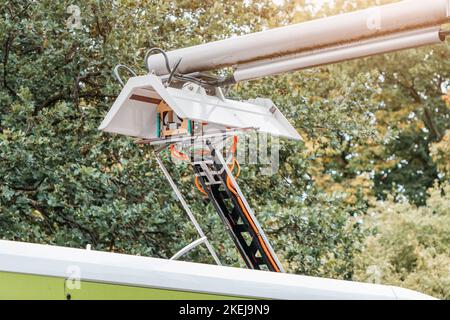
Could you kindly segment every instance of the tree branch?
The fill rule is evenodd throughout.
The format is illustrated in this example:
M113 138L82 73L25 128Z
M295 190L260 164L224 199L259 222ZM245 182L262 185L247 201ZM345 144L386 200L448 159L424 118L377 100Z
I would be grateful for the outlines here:
M32 192L36 191L42 184L45 181L46 177L45 177L38 181L38 183L33 186L20 186L22 187L11 186L9 185L10 188L17 191Z
M34 114L35 115L37 115L38 112L51 105L62 99L68 95L68 91L66 90L63 91L58 93L57 93L51 96L44 101L39 105L35 107Z
M17 97L17 93L8 85L7 80L7 68L9 57L10 49L15 37L16 36L10 33L7 38L3 46L3 84L6 89L15 97Z

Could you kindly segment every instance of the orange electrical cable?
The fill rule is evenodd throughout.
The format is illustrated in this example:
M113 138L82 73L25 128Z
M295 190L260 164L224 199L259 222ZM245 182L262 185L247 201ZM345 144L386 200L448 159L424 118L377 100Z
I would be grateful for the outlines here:
M235 160L237 168L238 168L238 170L236 174L236 178L239 177L241 170L241 168L237 160Z
M234 189L234 188L231 184L231 180L229 176L227 174L226 183L227 186L236 196L237 194ZM235 164L237 162L233 157L233 162L231 166L229 166L230 172L233 172ZM240 172L240 166L239 168L239 174ZM238 177L238 176L239 175L235 176Z
M196 176L195 179L195 184L198 190L203 194L207 196L208 195L200 184L199 181L198 176Z
M257 227L249 213L246 208L245 205L232 184L230 177L227 174L226 184L228 188L235 196L251 227L255 233L262 247L262 248L276 272L281 272L277 264L273 258L264 240L260 234ZM233 143L230 150L233 154L233 158L231 166L229 166L230 172L234 171L235 164L238 169L236 176L237 178L239 175L241 170L238 162L235 158L236 148L237 150L238 137L234 135L233 139Z
M169 148L172 156L180 160L184 161L188 161L189 159L189 157L185 154L175 149L175 145L173 143ZM203 194L207 196L207 194L199 182L198 176L196 176L195 179L195 185L199 191Z
M173 143L169 148L172 156L180 160L184 161L188 161L189 159L189 157L185 154L175 149L175 145Z
M280 272L280 270L277 265L272 256L266 245L264 240L260 234L259 233L258 229L250 215L247 210L242 200L239 196L237 192L231 184L232 183L227 181L227 185L230 190L235 196L250 225L257 236L258 240L260 243L266 255L268 256L269 260L276 272Z
M175 149L175 145L173 143L169 148L172 156L180 160L184 161L188 161L189 159L189 157L185 154ZM195 185L200 192L205 195L207 195L207 194L200 184L198 178L198 176L196 176L195 181Z
M235 154L237 149L238 137L239 136L234 136L233 138L233 142L231 147L230 150L233 153L231 154Z

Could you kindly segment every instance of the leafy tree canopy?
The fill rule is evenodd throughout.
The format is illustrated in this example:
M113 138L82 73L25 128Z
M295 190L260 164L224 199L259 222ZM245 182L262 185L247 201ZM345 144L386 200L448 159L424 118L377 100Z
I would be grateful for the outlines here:
M390 1L339 0L319 8L300 0L277 5L268 0L250 1L160 0L122 1L20 1L0 0L0 41L0 238L80 247L91 243L95 249L163 257L169 257L196 237L195 230L189 223L159 171L150 149L135 145L130 138L100 133L97 128L120 90L110 71L119 63L127 64L139 73L145 73L143 58L148 48L159 47L168 50L365 7ZM229 88L227 95L235 98L268 97L275 102L304 137L303 143L281 141L279 172L271 176L261 175L261 166L249 165L244 168L240 182L283 263L290 272L350 279L355 273L354 257L364 245L366 230L361 224L374 198L385 199L391 195L398 201L411 201L418 205L427 205L428 187L449 180L449 98L441 99L449 84L449 44L375 57L239 84ZM189 203L227 265L242 265L215 212L204 203L192 184L192 174L186 166L170 164L169 168L181 184ZM66 10L73 3L80 8L81 28L69 27L73 14ZM202 247L188 257L207 262L212 261Z

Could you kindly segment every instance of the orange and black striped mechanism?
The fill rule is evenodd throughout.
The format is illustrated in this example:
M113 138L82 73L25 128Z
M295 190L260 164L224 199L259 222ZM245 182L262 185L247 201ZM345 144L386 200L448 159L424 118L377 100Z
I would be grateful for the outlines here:
M271 252L270 247L262 235L260 230L251 215L243 200L234 187L228 174L219 161L214 161L214 164L208 164L211 172L217 173L219 183L209 183L203 167L197 163L193 165L196 176L196 184L198 189L207 196L227 228L240 253L248 268L272 271L277 272L281 272L281 267ZM229 167L232 172L234 168L238 168L238 176L240 170L239 166L233 156L232 165ZM215 150L211 154L214 157Z

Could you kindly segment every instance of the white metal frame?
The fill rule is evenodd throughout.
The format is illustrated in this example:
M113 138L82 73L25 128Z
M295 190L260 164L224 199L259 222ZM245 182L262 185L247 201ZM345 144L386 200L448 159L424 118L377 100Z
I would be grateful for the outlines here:
M200 239L194 241L186 246L175 254L171 259L176 260L196 247L201 244L205 244L207 248L217 265L222 265L220 260L217 255L213 247L208 240L198 222L172 178L170 174L164 165L161 158L160 158L159 154L167 145L166 145L155 150L155 154L156 160L161 169L163 173L176 195L178 199L181 203L183 208L186 212L190 220L191 221L200 237Z
M318 50L328 48L339 50L339 46L355 44L361 41L377 39L383 42L383 37L387 37L405 32L432 27L438 27L450 21L450 0L406 0L380 6L323 18L263 31L171 51L166 53L171 66L181 59L177 69L182 74L214 70L225 67L235 67L257 61L270 62L274 58L303 53L311 54ZM147 63L150 72L162 76L168 73L163 55L157 54L148 57ZM416 47L422 45L420 37L410 41L410 47ZM342 61L344 57L329 62ZM435 31L437 36L440 31ZM309 66L318 65L313 63Z
M296 130L288 121L270 99L256 99L249 101L237 101L219 96L207 95L201 87L192 84L192 90L188 86L182 89L164 86L160 78L154 75L130 77L99 127L102 131L121 134L145 139L158 140L157 129L157 114L156 110L158 105L155 101L162 100L171 108L178 117L198 122L207 123L206 127L212 126L213 130L219 129L241 129L252 128L264 133L296 140L302 139ZM133 95L149 99L149 101L142 101L133 99ZM209 134L207 130L204 134Z

